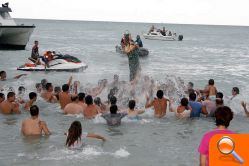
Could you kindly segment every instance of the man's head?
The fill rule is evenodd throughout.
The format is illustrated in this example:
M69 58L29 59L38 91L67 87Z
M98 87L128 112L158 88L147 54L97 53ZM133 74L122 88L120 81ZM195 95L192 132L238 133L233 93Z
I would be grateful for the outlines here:
M42 88L42 84L40 83L36 83L35 87L36 87L37 92L41 92Z
M44 89L46 89L46 85L48 81L46 79L42 79L41 82L43 90Z
M34 43L37 47L39 43L36 39L36 41L34 41Z
M239 94L240 92L239 93L239 88L237 87L233 87L232 90L232 95L235 96Z
M62 91L64 92L68 92L69 90L69 85L68 84L64 84L62 87Z
M83 102L85 98L85 93L80 93L78 94L79 100L80 101L82 101Z
M112 105L110 108L110 113L113 114L117 114L118 107L116 106L118 105Z
M78 102L79 97L77 96L79 95L72 95L71 98L72 102Z
M129 109L133 110L135 108L136 104L135 100L130 100L128 105L129 107Z
M92 105L93 104L93 100L92 96L88 95L85 97L85 103L88 105Z
M39 115L39 110L38 106L34 105L30 107L30 113L32 117L35 117Z
M2 80L6 80L7 75L5 71L0 71L0 79Z
M212 79L210 79L208 83L210 85L214 85L214 80Z
M36 101L37 97L37 94L34 92L30 92L29 95L29 99L32 100Z
M221 92L217 92L216 97L216 98L223 99L223 93Z
M0 103L4 101L5 99L5 95L2 93L0 93Z
M57 86L55 87L54 88L54 92L58 94L61 92L61 87Z
M181 104L182 106L187 107L188 105L188 99L186 98L182 98L181 100Z
M162 99L164 94L162 90L158 90L156 96L157 94L157 98Z
M187 88L189 89L193 89L194 88L194 84L191 82L189 82Z
M7 95L7 100L10 102L14 102L15 100L15 93L13 92L9 92Z
M192 101L196 101L196 94L192 92L192 93L189 94L189 100Z
M101 102L101 101L100 97L96 97L94 100L94 104L100 106Z
M24 86L20 86L19 88L18 86L18 94L24 94L26 89L25 88Z
M46 86L46 90L49 92L53 92L53 88L52 83L47 83Z

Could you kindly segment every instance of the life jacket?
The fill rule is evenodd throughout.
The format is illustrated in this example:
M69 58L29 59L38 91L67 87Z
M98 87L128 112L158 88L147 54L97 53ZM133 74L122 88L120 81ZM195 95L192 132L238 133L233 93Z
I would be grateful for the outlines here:
M53 60L53 56L51 51L46 51L44 54L44 56L47 60L48 58L48 62L49 61Z

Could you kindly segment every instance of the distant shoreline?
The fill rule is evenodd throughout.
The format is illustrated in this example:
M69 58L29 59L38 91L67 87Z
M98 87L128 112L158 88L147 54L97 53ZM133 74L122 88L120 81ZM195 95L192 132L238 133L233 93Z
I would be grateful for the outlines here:
M249 26L245 25L224 25L208 24L194 24L190 23L192 24L182 23L167 23L153 22L155 23L151 22L133 22L117 21L107 21L91 20L75 20L53 19L39 19L23 18L15 18L13 19L22 20L34 20L51 21L67 21L84 22L95 22L112 23L126 23L130 24L134 23L139 24L147 24L151 25L153 24L157 25L160 24L177 25L189 25L206 26L221 26L238 27L249 27Z

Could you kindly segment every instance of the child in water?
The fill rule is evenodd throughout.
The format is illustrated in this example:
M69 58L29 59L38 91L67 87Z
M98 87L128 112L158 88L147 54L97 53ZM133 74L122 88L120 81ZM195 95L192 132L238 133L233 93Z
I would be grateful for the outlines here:
M84 141L81 141L88 137L92 138L101 139L102 141L106 141L107 140L103 137L99 135L91 133L82 132L82 127L80 122L78 121L74 121L71 125L69 129L68 128L68 133L64 133L67 135L66 144L66 146L72 149L75 149L80 148L84 145Z

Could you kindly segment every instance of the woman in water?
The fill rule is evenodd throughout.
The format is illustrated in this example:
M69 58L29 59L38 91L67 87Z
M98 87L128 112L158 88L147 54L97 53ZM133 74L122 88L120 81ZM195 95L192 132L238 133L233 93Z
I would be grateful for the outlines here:
M204 136L203 136L198 150L200 154L200 166L208 166L209 164L209 143L212 137L217 134L231 134L235 133L227 129L229 126L230 122L233 118L233 113L229 107L225 106L221 107L218 107L215 112L215 118L216 126L217 126L215 129L204 134Z
M138 48L138 47L131 38L130 34L126 34L125 39L127 42L125 43L127 43L125 47L125 52L128 56L129 63L130 75L130 81L134 81L140 69L139 59Z
M177 107L176 114L177 117L180 118L186 118L190 117L191 109L192 108L188 106L188 99L186 98L182 98L181 101L181 105Z
M82 140L88 137L92 138L101 139L102 141L106 141L107 140L103 137L99 135L91 133L82 132L82 127L80 122L78 121L74 121L71 125L69 129L68 128L68 133L64 133L67 135L66 144L66 146L73 149L81 148L84 143Z

